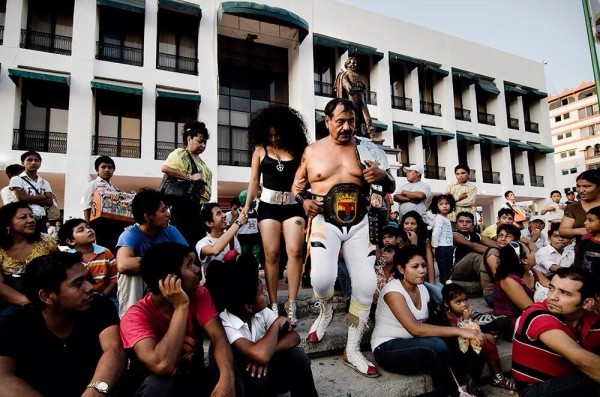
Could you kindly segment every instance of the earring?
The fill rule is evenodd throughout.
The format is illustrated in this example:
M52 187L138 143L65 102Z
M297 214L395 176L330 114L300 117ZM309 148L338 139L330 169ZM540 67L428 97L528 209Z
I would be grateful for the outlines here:
M10 227L8 227L6 228L7 234L8 236L10 233Z

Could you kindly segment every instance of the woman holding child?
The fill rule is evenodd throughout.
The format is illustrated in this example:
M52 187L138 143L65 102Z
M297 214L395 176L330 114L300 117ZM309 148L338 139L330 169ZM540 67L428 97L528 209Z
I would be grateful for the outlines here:
M427 289L424 285L427 275L427 266L421 250L413 244L400 249L394 260L394 279L385 286L380 293L376 314L376 324L372 335L371 346L375 358L382 367L388 371L405 374L413 374L425 371L431 375L435 391L440 395L446 396L451 394L452 386L449 370L449 363L453 360L446 344L442 338L459 336L483 343L483 334L472 329L433 325L426 323L429 318L428 304L430 299Z
M36 257L46 255L58 247L51 237L41 234L36 228L36 220L28 204L24 202L14 202L0 208L0 253L0 263L1 267L0 278L0 316L7 315L19 306L30 302L21 291L21 278L27 264Z
M265 258L265 278L272 309L277 313L277 285L279 277L279 260L281 248L281 241L280 237L283 231L287 256L288 300L286 307L288 318L294 328L298 322L296 314L296 301L302 273L302 252L305 222L303 209L291 195L291 187L304 150L308 144L305 124L300 114L294 109L287 107L270 107L261 110L251 122L249 128L250 146L254 148L252 159L251 174L244 212L249 213L251 203L256 196L260 198L260 204L258 208L258 225L263 243ZM261 176L263 186L259 197L258 193Z

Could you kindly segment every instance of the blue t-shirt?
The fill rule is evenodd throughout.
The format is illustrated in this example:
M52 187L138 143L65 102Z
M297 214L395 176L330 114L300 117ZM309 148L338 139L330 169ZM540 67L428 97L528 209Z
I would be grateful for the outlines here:
M181 234L174 226L170 225L165 229L161 230L156 236L150 237L144 234L141 230L139 224L134 224L123 231L119 237L116 248L118 252L119 247L128 247L133 251L135 256L143 257L146 250L152 246L160 243L173 242L188 246L187 242ZM122 317L127 309L139 300L147 293L145 284L139 274L129 274L119 273L118 278L118 286L117 295L119 303L119 315Z

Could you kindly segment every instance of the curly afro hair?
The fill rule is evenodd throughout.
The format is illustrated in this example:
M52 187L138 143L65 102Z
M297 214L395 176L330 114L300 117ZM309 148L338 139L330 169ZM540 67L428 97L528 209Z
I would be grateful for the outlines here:
M281 106L272 106L261 110L250 122L249 131L249 146L252 148L270 145L269 136L269 128L274 128L278 135L279 139L279 146L283 149L293 154L294 158L299 158L308 144L307 129L303 118L299 112L292 108Z

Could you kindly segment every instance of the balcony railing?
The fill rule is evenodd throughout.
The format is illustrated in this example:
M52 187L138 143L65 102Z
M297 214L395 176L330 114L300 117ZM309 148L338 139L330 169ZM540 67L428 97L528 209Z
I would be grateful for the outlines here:
M105 42L97 41L97 52L96 59L119 63L127 64L137 66L143 66L143 48L137 48L120 45L104 43Z
M392 95L392 108L397 109L409 111L413 111L412 100L411 98L396 96Z
M170 71L180 73L196 75L198 74L198 68L197 66L198 62L197 58L193 58L164 53L158 53L158 63L157 67L158 69Z
M247 167L251 165L251 159L252 151L248 150L237 149L223 148L218 148L218 164L221 165L244 166Z
M315 95L323 96L328 97L334 98L335 97L332 83L322 82L314 80L314 91Z
M470 110L458 107L455 107L455 119L458 120L467 121L471 121L471 112Z
M437 116L441 116L442 115L441 110L441 104L433 103L432 102L420 101L420 111L421 113L433 115Z
M483 181L485 183L497 184L501 184L500 176L500 172L488 171L482 171Z
M524 175L519 173L513 173L513 184L515 185L524 186Z
M117 157L136 158L140 158L141 149L140 148L140 139L106 137L97 135L93 137L93 155L104 155Z
M441 180L446 180L445 167L431 166L425 165L424 168L425 178L432 179Z
M404 167L410 167L411 165L415 165L412 163L400 163L400 167L397 171L397 176L400 177L406 177L406 173L404 171Z
M534 133L539 133L539 124L535 122L527 121L525 121L525 130Z
M66 154L67 144L67 133L51 132L45 131L29 130L13 129L13 139L12 150L34 150L39 152L58 153Z
M155 146L155 159L158 160L165 160L171 152L177 148L178 147L177 143L172 142L160 141L156 141Z
M0 45L4 44L3 43L4 27L3 25L0 25Z
M478 112L478 122L484 124L491 125L495 125L495 115L484 112Z
M508 123L508 128L518 130L519 128L519 119L515 118L510 118L510 117L507 119Z
M472 169L470 169L470 173L469 176L468 181L472 182L476 182L476 170Z
M540 187L544 187L544 177L539 175L530 175L531 186Z
M26 29L21 29L21 40L20 47L33 50L65 55L71 55L71 49L72 39L71 37L34 31Z
M367 104L377 106L377 93L372 91L369 91L369 94L367 100Z

